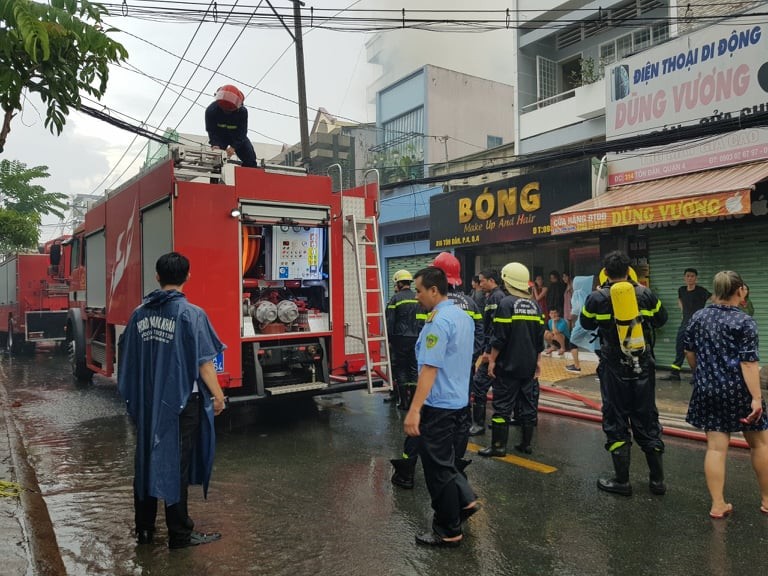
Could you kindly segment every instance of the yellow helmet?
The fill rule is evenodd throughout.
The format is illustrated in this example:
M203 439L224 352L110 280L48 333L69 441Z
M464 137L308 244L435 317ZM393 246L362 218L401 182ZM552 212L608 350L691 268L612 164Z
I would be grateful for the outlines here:
M393 280L395 283L403 281L407 281L409 282L413 280L411 273L408 270L402 269L398 271L393 275Z
M599 273L599 281L600 287L607 282L608 278L605 268L602 268ZM636 272L630 265L628 268L628 278L632 280L634 283L638 283L638 277Z

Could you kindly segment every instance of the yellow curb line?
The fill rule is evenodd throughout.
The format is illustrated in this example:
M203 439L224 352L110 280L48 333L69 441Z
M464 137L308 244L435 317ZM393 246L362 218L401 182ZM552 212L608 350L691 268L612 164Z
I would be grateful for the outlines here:
M538 472L545 474L549 474L558 471L555 467L528 459L509 454L503 457L494 457L494 460L499 460ZM476 452L484 447L471 443L466 446L469 451Z

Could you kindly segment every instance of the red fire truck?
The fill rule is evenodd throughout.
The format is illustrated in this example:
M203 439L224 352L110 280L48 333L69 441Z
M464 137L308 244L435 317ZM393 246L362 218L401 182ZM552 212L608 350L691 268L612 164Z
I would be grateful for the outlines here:
M68 264L62 250L62 244L70 237L66 236L52 240L45 244L42 253L13 253L0 264L0 339L8 351L15 352L34 349L35 343L43 341L64 341L66 324L68 313Z
M72 270L67 336L73 373L77 379L89 379L93 373L112 376L119 361L117 342L132 312L146 294L157 288L154 266L159 256L174 249L191 259L191 277L184 290L189 300L205 309L226 349L215 362L220 382L232 401L257 400L288 394L314 394L368 387L369 391L389 390L391 370L387 351L377 247L378 186L375 181L356 189L333 192L331 177L309 175L284 167L244 168L221 162L221 152L177 148L171 158L110 193L90 209L70 243Z

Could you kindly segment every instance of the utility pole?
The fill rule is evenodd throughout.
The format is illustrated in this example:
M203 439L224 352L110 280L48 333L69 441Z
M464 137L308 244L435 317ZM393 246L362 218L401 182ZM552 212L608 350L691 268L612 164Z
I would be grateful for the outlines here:
M305 75L303 45L301 13L301 7L304 6L304 2L300 0L292 0L294 11L294 39L296 55L296 61L298 85L298 93L300 128L303 166L309 171L311 167L310 148L308 125L308 118L306 94Z
M306 92L303 47L302 27L301 18L301 7L306 4L301 0L291 0L293 4L294 26L293 32L286 24L282 17L273 6L270 0L266 0L268 4L283 26L292 38L295 45L298 88L298 98L301 142L302 158L302 164L309 173L311 166L310 149Z

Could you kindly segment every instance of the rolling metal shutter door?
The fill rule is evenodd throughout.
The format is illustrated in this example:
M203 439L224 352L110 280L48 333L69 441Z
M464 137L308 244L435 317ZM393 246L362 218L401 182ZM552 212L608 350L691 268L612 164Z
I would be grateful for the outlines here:
M389 300L394 293L392 280L394 273L401 269L405 269L414 274L419 270L428 266L431 266L437 253L417 255L405 257L391 258L387 260L386 271L386 278L384 279L385 293L385 302Z
M764 224L752 225L730 225L707 230L692 228L688 230L677 228L652 233L649 237L650 287L662 301L669 313L668 323L657 332L656 354L658 366L669 366L674 359L676 334L681 321L681 313L677 304L677 289L683 285L683 270L688 267L696 268L699 273L699 284L711 292L714 275L721 270L730 269L739 272L750 287L750 297L755 309L754 319L764 331L768 325L768 266L768 233ZM763 332L764 342L768 332Z

